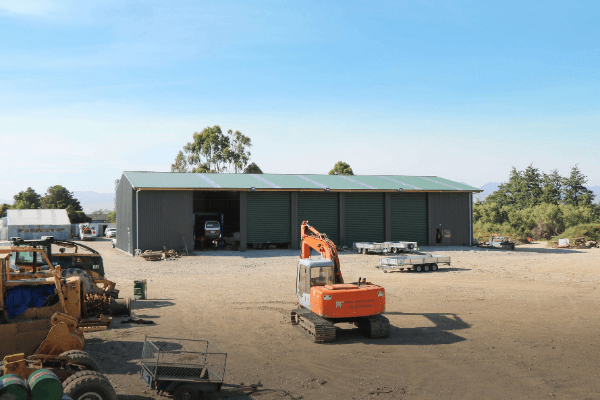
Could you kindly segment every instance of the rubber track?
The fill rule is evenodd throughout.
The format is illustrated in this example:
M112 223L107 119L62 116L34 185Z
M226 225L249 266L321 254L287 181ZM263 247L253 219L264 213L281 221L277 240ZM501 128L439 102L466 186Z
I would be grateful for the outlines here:
M385 317L381 315L375 315L375 316L364 317L365 322L358 322L357 324L362 333L366 336L373 338L385 338L389 337L390 333L390 327L389 320Z
M334 341L336 337L335 325L326 319L322 318L310 311L305 309L296 309L291 311L291 319L292 325L294 325L310 336L315 343L322 343Z

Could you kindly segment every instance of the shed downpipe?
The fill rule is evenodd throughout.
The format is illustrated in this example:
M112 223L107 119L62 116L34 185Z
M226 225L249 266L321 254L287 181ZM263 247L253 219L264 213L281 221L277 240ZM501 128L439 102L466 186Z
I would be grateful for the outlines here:
M139 248L139 195L140 189L137 189L136 192L136 246L135 255L138 256L140 251Z
M470 221L470 245L472 248L473 244L473 215L472 210L473 198L473 194L471 193L469 197L470 197L469 207Z

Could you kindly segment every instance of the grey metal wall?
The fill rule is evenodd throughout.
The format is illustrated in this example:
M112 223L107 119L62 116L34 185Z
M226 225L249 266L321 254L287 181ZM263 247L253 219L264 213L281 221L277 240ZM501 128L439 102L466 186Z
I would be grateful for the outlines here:
M346 193L345 198L345 245L350 246L355 242L383 242L385 239L385 205L383 193Z
M135 225L134 220L136 203L135 205L135 193L129 180L123 174L117 187L115 203L116 201L117 227L117 248L134 255L135 246L132 238L135 238Z
M390 207L391 209L391 240L396 241L415 241L419 244L427 246L428 238L427 209L427 193L396 193L390 195L391 201Z
M307 192L303 193L298 193L298 197L297 222L293 229L298 232L298 239L299 237L300 226L304 220L308 220L311 225L320 232L327 234L330 239L338 246L340 245L339 240L339 197L337 193L316 193Z
M272 243L282 243L291 242L291 192L252 192L247 194L246 199L246 237L247 243L257 244Z
M7 231L7 236L6 240L12 237L19 237L25 240L29 240L40 239L44 236L52 236L57 240L70 240L71 226L69 225L9 225Z
M471 242L471 225L472 221L471 212L471 193L428 193L428 218L429 230L428 235L429 245L436 245L436 229L442 229L443 243L444 246L469 246ZM450 234L449 238L447 233Z
M175 249L179 251L187 246L188 251L193 251L193 191L169 191L163 190L161 191L140 191L137 198L139 210L138 220L139 228L139 238L133 237L134 244L139 240L138 248L142 251L149 250L162 250L164 245L167 249Z

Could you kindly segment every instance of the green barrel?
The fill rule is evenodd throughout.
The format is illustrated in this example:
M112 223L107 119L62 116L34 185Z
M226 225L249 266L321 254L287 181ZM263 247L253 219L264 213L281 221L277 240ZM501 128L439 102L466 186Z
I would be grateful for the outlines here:
M135 280L134 283L134 288L133 292L134 296L134 299L138 300L142 299L146 299L147 289L146 285L146 281L145 279L143 280Z
M28 383L31 393L31 400L61 400L63 393L63 387L57 376L50 369L40 369L30 375Z
M14 374L8 374L0 377L0 400L10 399L13 400L30 400L30 395L29 391L26 381L18 375Z

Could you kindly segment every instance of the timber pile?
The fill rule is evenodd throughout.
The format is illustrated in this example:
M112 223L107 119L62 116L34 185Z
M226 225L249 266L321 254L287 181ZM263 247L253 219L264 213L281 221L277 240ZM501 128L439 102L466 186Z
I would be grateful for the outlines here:
M147 261L157 261L162 259L169 260L175 260L181 257L175 250L167 250L167 248L163 246L163 251L155 251L147 250L139 255Z
M575 237L577 238L573 238L571 244L570 242L570 247L573 248L585 248L586 246L586 242L585 237Z
M88 316L96 315L100 315L104 314L109 315L111 314L111 297L105 294L100 295L95 293L90 293L85 295L84 301L86 312Z

